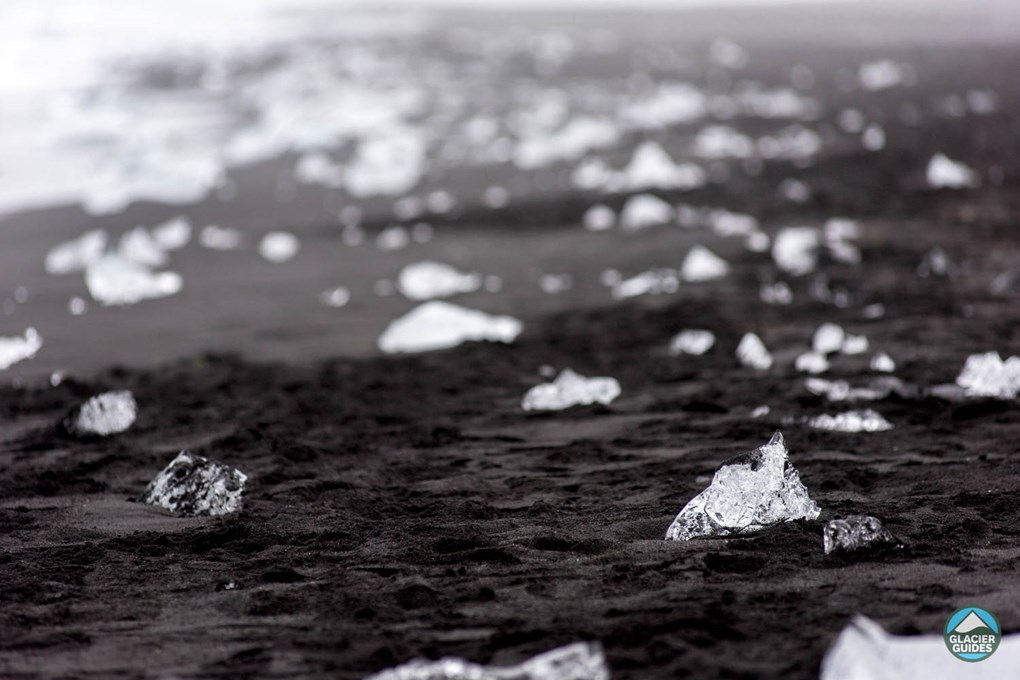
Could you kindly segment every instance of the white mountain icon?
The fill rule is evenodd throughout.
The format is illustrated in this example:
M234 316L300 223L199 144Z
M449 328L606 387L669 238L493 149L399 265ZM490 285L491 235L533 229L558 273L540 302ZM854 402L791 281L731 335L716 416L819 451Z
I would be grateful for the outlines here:
M964 634L979 628L990 628L990 626L984 621L972 610L954 629L954 632Z

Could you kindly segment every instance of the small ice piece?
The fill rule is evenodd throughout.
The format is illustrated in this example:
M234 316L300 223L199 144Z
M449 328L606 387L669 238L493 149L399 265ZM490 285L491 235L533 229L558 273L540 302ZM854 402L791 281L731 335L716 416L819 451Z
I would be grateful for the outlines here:
M144 227L140 226L122 235L119 242L117 251L119 256L125 259L147 267L160 267L166 264L167 256L160 246Z
M584 228L590 231L604 231L612 228L616 221L616 214L610 207L603 205L594 205L587 210L582 219Z
M477 291L482 285L482 275L475 273L463 273L448 264L432 261L422 261L407 265L400 271L397 281L397 289L408 299L419 301L452 296L457 294Z
M879 352L872 357L870 363L871 370L879 372L891 373L895 370L896 366L895 362L887 353Z
M839 635L826 653L821 665L820 680L957 680L963 676L971 680L999 680L1015 676L1015 670L1020 667L1020 635L1004 635L995 653L978 663L966 664L966 672L961 672L960 662L954 661L948 662L945 637L942 633L925 635L897 636L889 635L878 623L859 614Z
M698 537L724 537L755 532L780 523L800 519L817 519L821 510L810 497L797 472L788 459L788 452L782 435L778 430L768 443L752 451L736 456L723 463L716 471L709 486L689 502L679 513L667 531L666 540L686 541Z
M814 374L819 374L829 370L829 363L824 353L813 350L805 353L798 356L795 361L795 369L800 372Z
M975 171L963 164L952 160L943 154L939 153L932 157L927 167L926 173L927 183L933 188L963 188L977 186L979 182Z
M767 405L758 405L750 414L752 418L759 418L767 416L771 413L771 408Z
M824 354L828 354L838 352L842 349L846 335L843 329L839 326L835 324L826 322L819 326L816 330L813 337L812 344L814 351Z
M609 680L610 674L601 645L597 643L577 642L538 655L518 665L505 667L483 666L460 658L448 657L435 661L415 660L370 676L364 680Z
M108 254L101 259L89 265L85 274L86 284L93 299L107 306L133 304L145 299L155 299L173 295L180 291L182 284L181 276L173 272L154 273L142 265L126 260L115 254Z
M840 351L844 354L849 355L857 355L866 353L870 345L867 337L863 335L846 334Z
M489 208L498 209L504 207L509 203L510 197L510 193L506 188L499 186L490 186L485 191L483 195L483 201Z
M71 315L76 316L84 315L87 311L87 304L85 300L78 296L73 296L68 303L68 310Z
M139 500L145 503L162 507L177 515L186 517L223 515L239 511L242 507L244 487L247 477L243 472L184 450L151 481Z
M228 227L221 227L214 225L208 225L202 229L199 235L199 244L208 249L222 251L235 249L240 245L241 239L241 233L236 229Z
M868 319L875 319L882 318L885 314L885 306L881 303L874 303L864 307L862 310L862 315Z
M677 189L690 189L704 185L707 180L706 172L697 165L686 163L676 163L660 145L654 142L646 141L639 145L634 152L631 160L623 170L620 179L623 189L632 191L654 189L666 190Z
M636 231L652 226L666 224L674 220L675 212L673 206L661 199L651 194L639 194L629 198L622 208L619 219L619 225L625 231Z
M747 333L742 338L736 350L736 356L742 365L759 370L766 370L770 369L773 363L773 359L760 337L753 333Z
M297 237L291 233L283 231L273 231L266 234L261 240L259 246L259 253L267 262L278 263L287 262L295 257L300 248L300 243Z
M1020 357L1012 356L1004 361L997 352L993 351L982 354L969 355L955 383L964 390L968 397L992 397L1000 399L1014 399L1020 391Z
M852 387L847 381L841 380L832 381L820 378L806 378L804 387L813 394L823 396L829 401L835 402L850 401L865 401L882 399L893 393L908 395L912 392L900 379L890 376L873 379L866 387Z
M624 299L646 294L656 295L661 294L670 294L676 292L679 287L679 280L676 270L665 268L647 271L625 280L621 280L612 286L611 293L614 299Z
M75 436L93 436L106 437L126 431L135 422L137 414L137 404L132 393L127 390L105 392L92 397L76 409L65 421L66 430Z
M828 522L823 531L823 547L825 555L837 551L852 551L871 546L875 547L896 543L896 539L882 524L880 520L872 516L860 515L849 515L842 519L834 519Z
M410 232L412 240L416 243L423 244L430 242L434 236L435 232L434 228L428 222L419 222L412 225Z
M344 307L350 300L350 291L345 287L336 287L322 292L319 297L320 302L327 306L337 308Z
M25 330L24 336L0 337L0 370L4 370L21 361L34 357L43 344L42 338L34 328L30 327Z
M886 136L882 127L876 123L872 123L865 128L861 138L863 147L867 150L875 152L884 149L886 142Z
M66 274L85 270L92 263L101 258L105 250L108 237L106 231L98 229L86 232L77 238L60 244L49 251L45 259L45 270L51 274Z
M789 227L781 230L774 239L772 249L772 257L778 267L792 275L802 275L811 272L816 266L819 243L819 234L816 229L808 227Z
M191 235L191 226L187 219L183 217L176 217L152 228L152 236L159 247L164 251L172 251L181 249L190 241Z
M715 233L721 236L750 236L759 232L760 228L758 219L748 214L731 212L723 209L718 209L710 212L708 218L709 225Z
M571 289L573 285L573 277L569 274L560 274L544 273L540 278L539 283L540 287L545 294L557 294Z
M791 202L800 203L805 203L811 198L812 192L810 188L805 182L791 178L783 180L779 185L778 190L779 194Z
M377 235L376 242L376 246L380 251L388 252L402 249L408 246L410 240L409 235L406 229L398 225L394 225L386 228Z
M715 345L715 337L713 333L707 330L693 329L687 329L682 331L672 338L669 348L670 354L675 356L682 355L690 355L699 356L704 354Z
M773 284L763 284L760 288L759 292L760 298L765 304L786 305L792 304L793 299L793 293L788 284L781 281Z
M512 343L523 329L522 323L513 317L492 315L441 301L431 301L422 304L389 324L378 339L378 347L385 353L415 353L455 347L467 341L486 341Z
M901 85L913 85L914 77L913 68L908 64L898 63L888 59L882 59L861 64L858 70L858 78L863 89L867 91L879 91Z
M886 431L892 429L893 425L877 412L869 409L844 412L836 415L821 414L808 420L809 427L816 429L850 433Z
M621 394L621 389L617 380L610 377L601 377L587 378L569 369L564 369L553 382L537 385L528 390L522 401L522 408L527 411L549 411L566 409L576 405L609 404Z
M939 276L946 276L950 274L951 266L948 255L941 247L936 246L927 252L923 260L918 266L917 273L922 278L927 278L932 275Z
M700 245L695 245L688 253L684 260L680 271L682 279L687 282L704 282L724 277L729 271L729 266L727 262L705 247Z

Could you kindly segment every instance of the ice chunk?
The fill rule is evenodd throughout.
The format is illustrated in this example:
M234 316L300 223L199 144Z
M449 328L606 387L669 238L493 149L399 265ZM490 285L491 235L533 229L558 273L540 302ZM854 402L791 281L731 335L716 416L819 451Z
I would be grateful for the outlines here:
M772 248L772 257L779 268L793 275L802 275L811 272L816 266L819 241L819 235L817 230L809 227L789 227L781 230L775 237Z
M816 519L820 513L818 505L811 499L796 470L789 461L783 434L777 431L768 443L750 452L739 455L723 463L714 474L711 484L682 509L667 531L666 539L686 541L698 537L723 537L758 531L773 525L797 519Z
M177 217L158 225L152 229L152 235L157 245L164 251L169 251L178 250L187 245L191 237L191 226L187 219L183 217Z
M449 657L434 661L415 660L370 676L365 680L609 680L609 671L601 646L596 643L579 642L554 649L534 657L516 666L501 667L483 666L458 658Z
M979 182L975 171L963 164L952 160L940 153L935 155L929 162L926 172L927 183L933 188L963 188L977 186Z
M793 299L793 293L788 284L781 281L773 284L764 284L760 287L759 294L761 301L767 304L786 305L792 304Z
M867 91L879 91L901 85L912 85L915 79L915 75L913 69L909 64L899 63L886 59L862 63L858 70L858 78L863 89Z
M132 393L126 390L107 392L91 397L73 412L65 421L65 428L72 434L79 436L96 436L105 437L127 431L135 421L137 414L137 404Z
M1014 399L1020 391L1020 357L1012 356L1004 361L997 352L993 351L982 354L973 354L968 357L956 381L957 385L964 389L967 396L976 397L993 397L1001 399Z
M708 178L704 170L696 165L688 163L675 163L665 150L655 142L646 141L636 149L629 164L625 167L619 180L610 183L612 189L634 190L655 189L667 190L674 189L689 189L704 185Z
M118 255L122 258L144 266L153 268L165 265L167 261L167 256L157 242L144 227L138 227L122 235L118 245Z
M291 233L282 231L274 231L266 234L259 243L259 253L266 260L273 263L282 263L293 259L296 255L300 248L300 243L297 237Z
M738 158L749 158L754 155L755 147L753 139L729 126L713 125L700 130L694 140L693 152L698 157L711 159Z
M687 282L700 282L712 280L723 277L729 272L729 266L727 262L705 247L700 245L694 245L686 256L680 270L682 279Z
M675 214L673 206L661 199L651 194L640 194L628 198L621 211L619 221L620 227L626 231L635 231L652 226L666 224L673 221Z
M750 415L753 418L761 418L766 416L770 414L771 410L770 406L766 405L759 405L753 409Z
M145 299L155 299L169 296L178 293L182 286L181 276L173 272L153 273L146 267L113 254L108 254L101 259L89 265L85 275L86 284L93 299L105 305L126 305L133 304Z
M945 638L942 633L916 636L893 636L885 632L879 624L859 614L839 635L826 653L821 665L820 680L957 680L963 676L970 680L998 680L1014 677L1016 669L1020 667L1020 634L1003 636L995 653L978 663L967 663L965 672L961 671L961 663L947 657Z
M665 268L644 272L628 279L618 281L612 285L612 295L614 299L624 299L646 294L656 295L675 293L679 287L679 280L676 270Z
M840 351L844 354L849 355L857 355L866 353L869 348L869 342L866 336L860 335L846 334L843 344Z
M66 274L84 270L92 263L101 258L105 250L108 236L104 230L96 229L86 232L77 238L63 243L55 247L48 252L45 261L45 270L51 274Z
M675 356L683 354L688 355L702 355L708 351L715 343L715 335L708 330L688 329L682 331L672 338L669 348L670 353Z
M350 300L350 291L345 287L337 287L332 289L329 289L320 294L319 299L322 304L331 307L339 308L345 306Z
M33 357L42 346L43 342L41 337L34 328L28 327L23 336L0 337L0 370L4 370L21 361Z
M896 365L894 360L887 354L883 352L879 352L872 357L870 363L870 367L873 371L890 373L895 371Z
M522 401L522 408L529 411L534 410L546 411L561 410L577 405L588 405L597 403L607 405L620 395L621 389L617 380L610 377L601 377L587 378L569 369L564 369L554 381L534 386L525 395Z
M214 225L208 225L202 229L199 235L199 243L204 247L209 249L222 251L235 249L240 245L241 239L241 234L238 230L228 227L221 227Z
M897 541L876 517L863 515L849 515L842 519L835 519L828 522L823 531L823 547L825 555L836 551L854 551L862 548L893 544Z
M760 337L753 333L747 333L742 338L737 348L736 355L742 365L759 370L768 370L773 365L773 359Z
M180 516L211 516L229 514L240 510L243 503L243 493L247 476L238 470L187 451L183 451L152 480L140 498L141 502L162 507Z
M469 341L488 341L512 343L523 329L521 321L508 316L495 316L442 301L431 301L422 304L389 324L378 339L378 346L384 353L406 353L423 352L454 347Z
M808 391L819 396L823 396L829 401L837 402L844 401L861 401L882 399L894 393L904 396L913 396L907 385L897 378L890 376L886 376L870 381L866 387L854 387L844 380L831 381L820 378L809 378L805 380L805 386Z
M802 354L797 357L795 361L795 369L800 372L815 374L823 373L829 369L829 363L824 353L814 350Z
M759 233L760 225L756 218L747 214L731 212L723 209L711 210L708 216L708 222L713 231L720 236L749 236Z
M839 326L832 323L824 323L816 329L813 337L812 344L814 351L824 354L835 353L842 349L845 338L845 331Z
M423 261L405 266L398 275L397 288L404 296L412 300L419 301L477 291L482 286L482 276L476 273L462 273L450 265L433 261Z
M583 224L585 228L590 231L604 231L612 228L616 221L616 214L610 207L603 205L596 205L589 208L585 213L583 217Z
M871 409L844 412L834 416L826 414L815 416L807 422L812 428L839 432L853 433L885 431L894 428L882 415Z
M885 147L886 141L886 136L882 127L876 123L872 123L865 128L861 138L863 147L869 151L880 151Z
M404 228L398 225L394 225L384 229L377 235L376 242L376 247L383 252L389 252L402 249L408 246L410 242L409 232Z
M800 203L805 203L811 198L812 194L811 188L805 183L799 180L792 178L788 178L779 183L778 190L779 194L791 202Z

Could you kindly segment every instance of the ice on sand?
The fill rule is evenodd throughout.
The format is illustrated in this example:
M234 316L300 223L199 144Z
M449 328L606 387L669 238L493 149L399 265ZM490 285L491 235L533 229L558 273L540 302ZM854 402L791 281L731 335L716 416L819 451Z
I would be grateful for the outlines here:
M962 163L955 161L940 153L935 155L929 162L926 171L926 178L929 185L933 188L962 188L978 186L979 182L976 172Z
M665 268L644 272L630 278L618 281L611 286L611 294L614 299L624 299L647 294L655 295L675 293L679 287L679 279L677 273L674 269Z
M0 370L4 370L21 361L33 357L42 346L43 342L42 338L34 328L28 327L23 336L5 337L0 337Z
M823 414L812 418L807 422L812 428L831 431L851 433L884 431L892 429L893 425L886 420L882 415L870 409L855 410L833 415Z
M300 248L300 243L297 237L291 233L282 231L274 231L266 234L259 243L259 253L266 260L273 263L282 263L293 259L297 254Z
M967 396L976 397L993 397L1001 399L1014 399L1020 391L1020 357L1013 356L1004 361L996 351L980 354L975 354L968 357L956 381L957 385L964 389Z
M86 232L77 238L60 244L49 251L45 259L45 270L51 274L66 274L85 270L92 263L101 258L105 250L108 237L106 232L100 228Z
M834 353L840 351L845 340L845 331L839 326L832 323L824 323L817 328L813 336L812 342L812 346L815 351L824 354Z
M842 519L835 519L828 522L823 531L823 547L825 555L836 551L852 551L864 548L895 544L896 540L876 517L863 515L849 515Z
M873 371L889 373L895 371L896 366L895 362L887 353L879 352L872 357L870 363L870 367Z
M166 297L178 293L182 286L182 278L174 272L154 273L144 266L114 254L108 254L101 259L89 265L85 274L86 284L93 299L105 305L127 305L136 303L142 300Z
M593 206L586 211L582 219L584 228L590 231L604 231L612 228L616 222L616 214L612 209L602 204Z
M795 369L800 372L815 374L823 373L829 369L829 363L826 355L816 350L812 350L798 355L795 361Z
M670 345L670 353L675 356L680 355L693 355L697 356L702 355L714 346L715 342L715 337L713 333L707 330L691 329L687 329L682 331L672 338Z
M459 658L449 657L435 661L415 660L370 676L365 680L609 680L610 674L601 646L597 643L578 642L554 649L534 657L516 666L497 667L480 665Z
M397 288L408 299L419 301L476 291L482 286L482 276L476 273L462 273L450 265L433 261L423 261L405 266L398 275Z
M522 401L522 408L529 411L534 410L544 411L561 410L578 405L588 405L597 403L607 405L620 395L621 389L617 380L610 377L599 377L587 378L569 369L564 369L553 382L537 385L528 390Z
M621 211L618 222L620 227L626 231L635 231L652 226L670 223L675 219L675 212L673 206L665 201L651 194L639 194L628 198Z
M903 396L913 396L907 385L897 378L892 376L883 376L870 381L864 386L856 387L843 380L832 381L819 378L809 378L805 380L805 388L813 394L825 397L829 401L835 402L848 401L862 401L883 399L894 393Z
M152 480L140 498L142 502L164 508L180 516L198 516L223 515L239 511L242 507L244 487L247 477L244 473L223 464L183 450L177 457Z
M759 370L766 370L770 369L773 363L773 359L760 337L753 333L747 333L742 338L736 350L736 356L742 365Z
M723 277L729 272L729 266L727 262L705 247L697 244L688 253L684 260L680 271L682 279L687 282L700 282L712 280Z
M796 470L790 462L783 435L777 431L767 444L724 462L715 473L709 487L692 499L680 512L667 531L666 539L686 541L698 537L724 537L758 531L773 525L798 519L816 519L820 513L818 505L811 499Z
M105 437L127 431L135 421L137 416L137 404L132 393L126 390L106 392L92 397L75 410L65 421L65 427L72 434L80 436L96 436Z
M512 343L523 329L522 323L513 317L492 315L443 301L431 301L422 304L389 324L378 339L378 346L384 353L408 353L423 352L454 347L469 341L487 341Z
M979 663L966 664L948 657L943 633L914 636L894 636L889 634L876 622L859 614L839 635L827 652L821 664L820 680L957 680L965 675L968 680L997 680L1014 677L1016 669L1020 667L1020 635L1004 635L996 652Z
M817 264L818 250L820 243L820 238L818 230L808 227L789 227L781 230L775 237L772 248L772 257L778 267L791 275L803 275L812 271Z

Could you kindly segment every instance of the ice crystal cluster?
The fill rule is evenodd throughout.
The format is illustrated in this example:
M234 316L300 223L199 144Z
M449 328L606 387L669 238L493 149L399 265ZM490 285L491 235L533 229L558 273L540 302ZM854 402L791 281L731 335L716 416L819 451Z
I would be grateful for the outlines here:
M434 661L415 660L370 676L367 680L609 680L609 670L600 644L578 642L548 651L515 666L500 667L479 665L459 658L449 657Z
M135 421L137 416L137 404L132 393L126 390L104 392L92 397L85 402L70 415L65 422L66 428L70 433L79 436L94 436L105 437L127 431Z
M789 461L783 434L777 431L768 443L750 452L742 454L723 463L715 473L709 487L692 499L679 513L667 531L666 539L684 541L699 537L723 537L753 532L784 522L799 519L816 519L820 513L818 505L811 499L796 470Z
M860 515L849 515L842 519L834 519L827 523L823 531L823 548L826 555L836 551L852 551L868 547L874 547L896 543L896 539L882 524L880 520L872 516Z
M152 480L140 498L142 502L164 508L180 516L211 516L229 514L240 510L243 503L243 494L247 476L238 470L187 451L183 451Z

